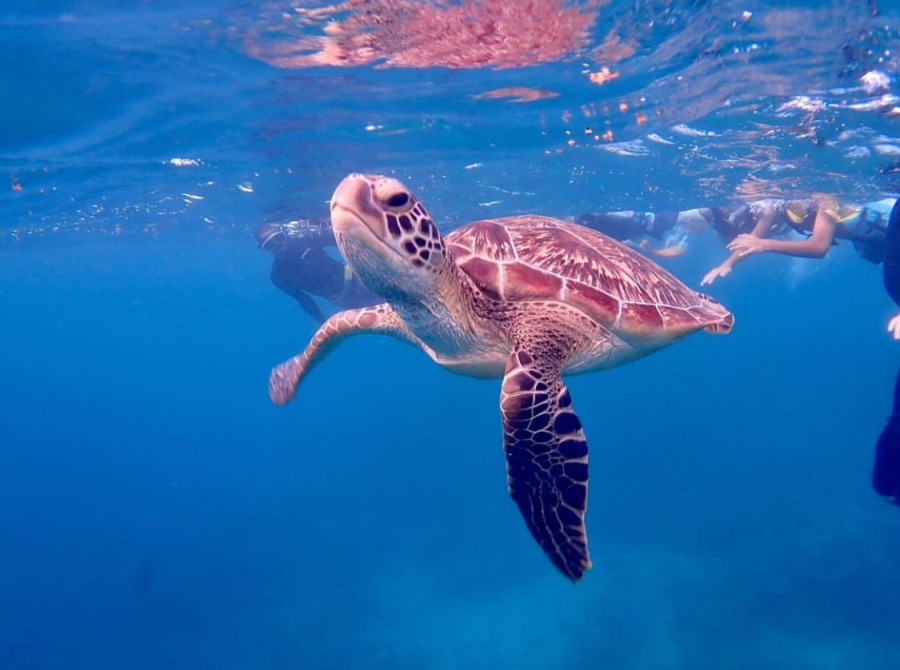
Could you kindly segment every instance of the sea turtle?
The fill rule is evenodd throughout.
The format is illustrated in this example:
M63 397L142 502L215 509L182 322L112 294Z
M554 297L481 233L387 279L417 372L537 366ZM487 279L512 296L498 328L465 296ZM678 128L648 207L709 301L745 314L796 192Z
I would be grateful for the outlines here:
M351 174L340 183L331 199L331 218L337 244L355 275L386 301L375 306L347 310L330 317L318 330L304 351L273 369L269 385L271 399L280 406L291 400L302 377L343 337L364 332L387 333L419 347L438 364L463 375L502 378L500 403L509 490L532 534L554 565L574 582L590 567L584 523L588 474L586 439L561 374L607 369L644 356L698 330L724 334L732 329L733 315L711 297L693 291L638 252L602 234L576 224L542 216L524 215L472 222L443 237L421 203L403 184L391 177Z

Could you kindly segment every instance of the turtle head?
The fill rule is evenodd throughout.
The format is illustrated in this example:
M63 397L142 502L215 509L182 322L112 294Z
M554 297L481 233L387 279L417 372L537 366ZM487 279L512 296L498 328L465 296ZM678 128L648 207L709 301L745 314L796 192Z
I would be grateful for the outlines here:
M353 270L368 287L389 299L396 294L426 293L431 291L433 282L444 265L447 257L444 241L424 207L402 183L395 179L383 176L350 174L337 186L331 201L331 221L338 247Z

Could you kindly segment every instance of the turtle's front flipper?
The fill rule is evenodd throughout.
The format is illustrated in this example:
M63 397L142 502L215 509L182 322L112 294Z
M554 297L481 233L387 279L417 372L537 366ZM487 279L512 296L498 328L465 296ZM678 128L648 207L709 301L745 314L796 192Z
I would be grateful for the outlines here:
M347 336L365 332L383 332L407 340L411 339L403 323L388 303L375 306L348 310L332 315L321 325L303 352L280 364L271 371L269 382L269 396L276 405L284 405L292 399L301 380L333 347Z
M518 506L532 534L557 568L573 581L578 581L590 566L584 523L588 478L587 445L580 421L572 409L570 395L562 380L557 362L544 360L523 348L516 348L507 360L500 400L508 478L509 493Z

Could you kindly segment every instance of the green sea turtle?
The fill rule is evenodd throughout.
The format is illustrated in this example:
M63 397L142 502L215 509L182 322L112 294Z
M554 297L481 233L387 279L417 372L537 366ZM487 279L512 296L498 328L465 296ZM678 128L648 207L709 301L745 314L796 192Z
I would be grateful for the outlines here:
M722 334L731 331L734 316L712 298L695 292L641 254L589 228L543 216L525 215L469 223L443 238L423 206L403 184L390 177L353 174L342 180L331 199L331 218L337 244L354 273L386 302L333 315L321 326L303 352L273 369L268 390L274 403L282 406L292 398L301 379L344 336L367 332L387 333L419 347L440 365L463 375L502 378L500 405L509 490L535 539L557 568L575 582L590 565L584 523L588 482L587 443L562 375L606 369L643 357L699 329Z

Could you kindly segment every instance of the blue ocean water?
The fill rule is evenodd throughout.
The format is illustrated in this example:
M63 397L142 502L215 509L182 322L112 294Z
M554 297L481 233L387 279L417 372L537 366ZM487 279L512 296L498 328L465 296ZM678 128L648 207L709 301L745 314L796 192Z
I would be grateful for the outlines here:
M539 46L495 62L449 62L403 22L419 8L431 19L463 4L359 2L330 8L318 2L45 1L0 8L4 60L0 70L0 250L0 668L386 668L895 669L900 663L900 513L868 487L874 444L890 410L898 347L883 330L895 307L881 288L881 271L841 242L823 261L754 257L708 289L736 314L736 330L725 338L700 333L632 365L567 380L592 449L588 526L594 567L576 587L560 576L537 548L507 494L497 403L500 382L453 376L407 345L377 337L348 339L304 382L291 406L275 408L266 395L269 369L304 347L316 324L269 281L271 256L258 248L252 232L261 221L323 215L335 184L350 170L395 174L419 195L443 231L477 218L527 212L569 217L588 210L674 210L759 196L784 197L826 192L853 203L898 195L896 84L866 89L860 78L873 71L900 78L900 11L890 2L697 2L521 3L521 13L573 8L587 15L586 38L565 42L562 17L546 23ZM691 240L688 254L659 261L692 287L725 253L711 233ZM396 29L385 38L367 24L365 47L334 63L343 20L367 9ZM519 103L509 87L546 93ZM481 6L502 27L497 2ZM606 66L610 80L591 81Z

